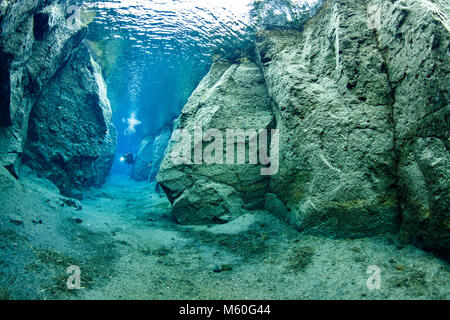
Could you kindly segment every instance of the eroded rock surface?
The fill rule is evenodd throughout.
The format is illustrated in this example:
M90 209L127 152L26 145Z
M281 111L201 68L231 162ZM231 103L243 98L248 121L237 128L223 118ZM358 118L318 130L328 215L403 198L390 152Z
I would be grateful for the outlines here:
M327 1L319 13L309 21L302 32L286 32L268 31L260 34L258 48L269 91L276 104L277 123L281 131L281 174L271 179L271 190L289 207L288 218L301 229L317 234L341 236L371 234L396 230L400 217L403 236L429 249L436 249L448 257L450 248L449 211L449 109L449 33L428 9L415 1Z
M264 179L248 165L239 180L233 179L235 167L171 165L168 159L174 143L169 148L158 178L173 204L174 215L184 223L207 223L227 211L227 201L249 203L248 194L265 198L265 208L284 217L302 231L318 235L337 237L359 237L401 231L404 239L448 256L450 246L449 197L449 87L450 83L449 34L443 24L421 1L349 1L327 0L317 14L306 23L301 30L266 30L258 33L256 41L257 63L263 78L255 82L248 72L229 74L232 69L248 68L248 64L216 63L184 108L180 120L180 127L191 130L194 121L213 122L208 127L217 127L215 118L232 128L238 126L236 117L248 122L261 120L254 106L267 106L267 112L276 118L272 123L280 130L280 169L277 175ZM248 98L238 92L245 86L249 95L256 92L249 88L260 88L266 102L256 99L247 105ZM239 193L219 190L223 184ZM208 196L197 196L198 191ZM234 108L239 104L247 107Z
M179 140L170 144L158 175L157 179L173 204L173 214L180 223L199 224L226 221L245 213L246 207L258 205L254 203L263 199L268 183L268 178L260 174L261 165L226 165L225 154L222 160L224 164L174 164L171 153L183 141ZM265 86L263 76L259 68L254 62L247 61L239 64L220 62L214 64L209 72L192 95L183 110L177 128L185 130L194 138L194 129L197 123L201 123L204 133L209 129L217 129L224 133L229 129L265 129L273 125L273 117L270 99ZM192 142L190 150L194 154L194 146Z
M149 181L155 181L160 167L165 155L165 152L172 135L172 128L168 127L164 127L159 135L155 139L153 143L153 155L151 163L152 163L150 170L149 177Z
M422 247L437 250L446 257L450 257L450 139L450 102L450 34L431 12L425 6L414 1L369 1L370 16L376 17L374 27L380 50L386 62L386 68L390 82L393 100L393 114L396 138L396 148L399 162L398 166L399 194L402 206L402 233L405 240L410 240Z
M383 57L378 49L376 37L367 27L367 18L365 7L355 1L328 1L316 16L307 23L303 31L264 31L259 34L257 45L261 63L269 92L275 103L275 112L280 133L280 173L271 179L271 191L289 208L288 219L301 230L316 234L339 237L372 235L398 230L399 209L396 186L396 163L391 89Z
M25 160L42 175L55 183L65 195L81 198L82 188L104 183L112 163L116 140L116 134L111 122L111 109L106 93L106 86L102 77L100 68L91 58L89 53L82 43L87 34L87 27L78 19L68 19L67 4L49 0L45 1L33 0L29 1L3 1L0 6L0 56L2 60L0 94L0 164L18 178L21 162Z
M78 47L87 33L87 28L78 22L71 25L66 24L66 5L48 1L30 0L32 1L2 1L0 9L0 23L1 27L0 38L0 55L2 59L0 95L2 99L0 106L1 111L0 126L0 164L6 167L13 175L18 176L20 163L27 135L29 114L39 94L61 65L65 63L71 51ZM44 15L49 19L43 19Z
M97 185L104 183L111 167L115 151L116 141L116 133L111 121L112 110L106 95L106 87L102 77L100 68L92 59L86 46L81 46L61 68L53 79L46 86L33 108L30 118L25 160L28 165L53 182L60 189L62 194L70 197L81 198L83 187Z
M133 179L140 181L155 181L158 172L171 136L172 130L169 126L163 128L158 136L147 136L142 140L136 156L136 162L133 171Z

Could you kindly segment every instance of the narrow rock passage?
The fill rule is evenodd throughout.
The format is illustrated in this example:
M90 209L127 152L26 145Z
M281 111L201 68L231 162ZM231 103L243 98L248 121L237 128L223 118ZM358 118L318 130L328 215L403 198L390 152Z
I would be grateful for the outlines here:
M186 0L148 1L94 0L76 4L53 0L4 0L0 4L0 116L0 300L77 299L450 299L450 169L449 136L450 64L449 9L444 0L344 0L241 0L222 2L207 0L192 5ZM166 194L155 192L155 178Z

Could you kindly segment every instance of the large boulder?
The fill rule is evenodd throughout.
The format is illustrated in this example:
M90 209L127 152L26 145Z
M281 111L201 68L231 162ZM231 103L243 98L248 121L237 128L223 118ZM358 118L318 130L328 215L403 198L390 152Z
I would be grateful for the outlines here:
M179 223L194 224L216 223L222 221L227 221L244 213L247 208L258 206L254 203L262 200L268 185L268 177L261 175L261 165L250 165L226 164L225 155L218 154L219 159L218 163L210 164L203 162L181 163L175 163L173 156L174 150L183 149L184 139L176 139L176 133L183 132L183 136L187 134L194 138L194 131L200 124L204 133L211 129L218 129L222 134L228 129L256 130L270 128L273 123L273 116L271 106L271 102L264 84L264 79L260 69L254 62L245 61L241 63L217 62L212 66L210 71L189 99L178 121L178 127L169 146L158 174L157 179L173 204L173 214ZM195 148L193 143L189 143L187 153L195 155ZM225 151L225 136L223 141Z
M106 87L102 77L100 67L94 62L85 46L80 46L46 86L34 106L30 117L27 143L24 162L54 183L64 195L81 199L83 186L96 185L104 182L112 164L115 150L115 130L111 123L111 107L106 96Z

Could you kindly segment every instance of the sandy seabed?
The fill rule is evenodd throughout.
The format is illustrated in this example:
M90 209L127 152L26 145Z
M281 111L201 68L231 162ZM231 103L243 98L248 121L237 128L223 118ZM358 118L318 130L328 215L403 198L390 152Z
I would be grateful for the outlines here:
M50 183L30 174L16 186L0 192L2 207L0 211L0 299L289 299L450 299L450 269L448 263L411 245L402 245L395 235L358 239L331 239L303 235L277 217L263 211L247 214L227 224L211 226L183 226L176 224L170 213L170 205L165 196L156 193L154 184L138 183L121 176L113 176L104 187L88 191L83 201L79 202L62 197ZM66 283L69 276L66 272L70 265L79 266L81 273L81 290L68 290ZM370 290L366 284L370 276L367 272L369 266L377 266L380 271L380 290Z

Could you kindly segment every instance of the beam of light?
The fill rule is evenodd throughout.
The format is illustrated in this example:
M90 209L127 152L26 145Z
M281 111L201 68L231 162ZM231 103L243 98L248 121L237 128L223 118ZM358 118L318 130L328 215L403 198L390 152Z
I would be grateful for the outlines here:
M140 122L136 117L136 112L132 112L130 116L127 120L124 119L122 120L123 122L128 124L127 130L126 128L123 135L130 136L136 133L136 131L135 127L141 124L141 120Z
M123 158L122 156L120 159L120 162L124 162L125 160L124 156Z

